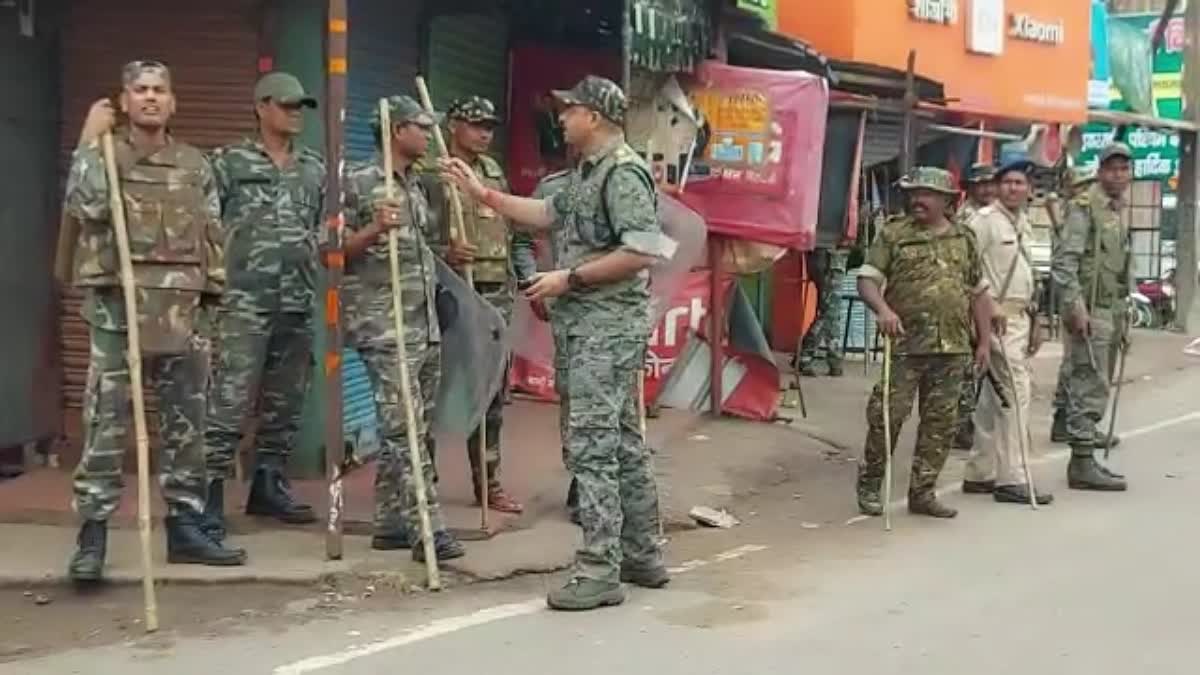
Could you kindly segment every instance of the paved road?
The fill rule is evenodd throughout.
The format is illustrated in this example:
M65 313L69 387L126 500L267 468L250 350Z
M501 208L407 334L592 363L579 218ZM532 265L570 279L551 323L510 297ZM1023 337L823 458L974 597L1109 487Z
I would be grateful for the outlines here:
M672 548L672 562L686 569L666 591L634 591L624 607L582 615L551 614L540 603L548 580L529 578L494 587L474 587L433 599L418 598L402 611L345 613L328 620L198 639L163 636L148 641L0 666L0 673L120 675L241 673L351 675L391 672L517 674L570 672L574 675L676 673L870 673L1083 675L1196 674L1195 636L1198 625L1200 480L1200 415L1194 402L1200 373L1186 371L1129 388L1121 428L1132 433L1114 460L1129 475L1134 490L1120 496L1067 492L1061 456L1045 456L1037 474L1060 498L1055 505L1037 512L976 497L948 496L963 511L958 520L944 523L898 516L894 533L885 536L875 521L804 530L787 510L791 486L755 498L765 516L736 530L691 539Z

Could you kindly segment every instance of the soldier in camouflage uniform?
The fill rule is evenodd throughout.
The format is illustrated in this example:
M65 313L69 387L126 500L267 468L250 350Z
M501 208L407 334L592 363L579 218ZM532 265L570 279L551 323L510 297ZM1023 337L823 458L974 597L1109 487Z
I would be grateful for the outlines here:
M455 240L451 235L453 225L450 190L431 171L430 199L437 217L432 219L431 247L444 252L447 262L460 272L468 265L472 265L474 289L501 313L506 322L511 322L515 288L515 275L510 253L512 236L506 219L489 207L459 193L463 209L465 236L471 244ZM509 193L509 187L500 164L486 153L490 147L496 126L500 123L492 101L475 96L454 101L448 110L449 152L468 163L489 188ZM523 506L506 493L499 480L501 456L501 434L508 374L507 368L503 377L504 387L491 402L486 412L485 423L468 438L467 449L477 500L482 500L479 489L481 471L486 471L489 508L502 512L517 514L523 512ZM479 466L479 447L486 428L486 467Z
M1129 228L1123 217L1128 207L1125 196L1131 180L1131 150L1123 144L1114 143L1103 150L1100 158L1099 183L1068 203L1064 221L1062 239L1053 257L1052 272L1054 282L1059 289L1068 332L1066 353L1070 363L1066 385L1067 411L1066 422L1072 456L1068 469L1068 486L1074 490L1123 491L1127 487L1124 478L1097 461L1093 453L1105 444L1097 429L1107 406L1109 384L1116 351L1128 337L1123 330L1126 299L1131 289L1131 246Z
M415 165L425 154L436 119L408 95L389 98L392 130L381 130L378 117L373 124L377 134L389 139L394 160L396 196L387 200L382 157L349 167L346 180L347 270L344 288L346 319L346 345L361 354L373 389L382 436L375 485L375 532L371 546L379 551L411 547L414 560L425 561L413 471L423 471L437 559L446 560L464 556L463 546L446 530L436 492L432 459L427 446L441 373L439 327L435 300L436 278L434 254L426 242L429 214L428 200ZM404 340L410 378L408 394L415 408L421 467L412 466L398 362L398 339ZM405 336L396 335L391 286L388 234L394 228L398 233Z
M965 227L980 210L992 204L997 197L998 185L995 167L989 164L979 163L970 167L962 181L965 194L965 200L955 215L955 223ZM969 364L968 370L963 379L959 399L958 425L953 444L956 449L969 450L974 447L975 439L974 413L977 405L979 393L979 382Z
M209 165L199 150L174 140L166 131L175 103L169 70L159 62L137 61L124 66L120 105L129 118L129 128L116 133L114 143L138 299L138 320L146 383L159 395L159 482L166 504L167 562L238 566L245 562L245 551L227 549L209 538L200 527L205 500L205 477L203 440L206 348L200 315L223 291L222 237L215 181ZM108 100L100 100L90 110L70 169L63 210L78 228L74 258L74 282L87 291L82 313L90 328L91 352L83 412L84 442L81 460L75 471L74 506L83 521L68 573L75 582L96 582L102 578L107 542L107 523L121 500L123 455L131 439L131 386L143 386L129 381L127 326L101 137L113 127L114 112Z
M313 338L311 317L317 278L316 236L322 212L326 164L318 153L294 142L303 127L303 109L317 106L294 76L279 72L262 77L253 91L260 137L217 149L212 158L227 235L227 290L223 297L219 321L220 354L214 370L206 433L208 472L210 477L207 527L215 538L224 534L224 481L229 478L244 423L261 399L255 470L246 513L271 517L290 523L308 523L317 520L310 506L293 502L283 470L299 425L311 370Z
M1074 199L1089 188L1096 180L1096 167L1075 167L1068 172L1062 190L1061 201L1051 233L1052 254L1056 252L1061 244L1068 205ZM1070 359L1067 350L1070 340L1063 340L1064 348L1059 370L1053 402L1053 421L1050 440L1054 443L1069 443L1070 439L1066 424L1067 408L1067 382L1070 376ZM1061 299L1055 294L1055 301L1059 306L1055 308L1055 312L1061 315Z
M843 347L842 343L843 327L841 288L847 265L848 253L842 250L818 249L808 254L808 268L816 278L818 297L816 319L804 337L800 355L799 372L804 377L817 377L813 363L822 357L827 363L829 377L840 377L843 373Z
M987 295L974 236L968 228L948 221L944 213L956 192L949 172L931 167L916 167L899 185L909 194L909 216L884 227L870 247L858 281L858 291L877 316L881 331L894 341L890 397L891 439L893 448L916 397L921 417L914 456L908 499L909 512L941 518L953 518L958 512L936 500L936 480L947 458L958 415L957 401L963 376L969 372L973 322L976 368L986 367L990 355L988 333L991 320L991 303ZM869 429L857 483L858 505L863 514L878 516L884 511L880 496L885 460L882 382L874 388L866 410Z
M650 456L640 431L637 384L643 368L650 327L648 267L673 254L673 243L662 234L657 221L654 184L647 164L626 144L622 130L627 104L620 87L608 80L590 75L571 90L555 92L567 143L579 149L582 160L563 187L548 200L523 199L486 188L462 160L445 161L444 172L479 201L490 206L530 230L554 228L556 270L538 275L526 294L531 300L556 298L550 313L565 356L558 359L566 368L560 375L567 396L562 415L568 468L578 484L583 539L569 584L549 594L546 602L556 610L587 610L624 601L620 579L655 589L669 582L657 540L658 496Z

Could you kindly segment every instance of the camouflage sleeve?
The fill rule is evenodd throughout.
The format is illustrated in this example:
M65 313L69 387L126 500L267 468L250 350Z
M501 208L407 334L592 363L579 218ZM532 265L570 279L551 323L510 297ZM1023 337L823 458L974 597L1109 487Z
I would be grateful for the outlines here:
M526 232L517 232L512 234L511 243L511 252L513 266L518 279L527 279L538 272L535 251L535 240L532 235Z
M613 231L625 250L661 259L671 259L677 244L662 232L659 224L653 188L635 168L619 165L608 178L607 191L603 197L606 201Z
M110 218L109 196L103 158L98 142L94 141L86 146L78 148L74 153L65 191L64 210L66 214L79 221L107 222Z
M370 199L364 199L362 182L354 172L349 171L345 183L343 212L346 229L353 231L361 230L371 220L372 214Z
M427 244L434 254L440 258L445 259L448 253L449 243L450 222L452 218L451 195L445 184L438 175L432 172L424 172L420 178L421 184L425 192L429 206L429 216L425 236Z
M221 194L218 187L218 181L211 163L205 162L202 172L202 184L205 197L207 276L205 293L212 295L220 295L224 290L226 278L224 255L224 236L221 218L222 209L221 202Z
M968 248L968 254L964 274L964 285L971 290L972 295L978 295L988 290L989 285L983 272L982 253L973 229L964 227ZM977 216L971 220L979 220Z
M872 280L881 285L885 283L890 272L890 266L892 258L892 244L887 235L888 229L881 228L875 239L869 247L863 264L860 270L860 277Z
M208 159L212 172L219 198L219 205L222 213L232 191L224 149L216 149L208 155Z
M1086 207L1073 203L1068 209L1062 227L1062 238L1059 245L1053 255L1051 271L1052 279L1059 293L1063 307L1070 307L1081 299L1081 290L1078 275L1080 262L1086 250L1090 224Z

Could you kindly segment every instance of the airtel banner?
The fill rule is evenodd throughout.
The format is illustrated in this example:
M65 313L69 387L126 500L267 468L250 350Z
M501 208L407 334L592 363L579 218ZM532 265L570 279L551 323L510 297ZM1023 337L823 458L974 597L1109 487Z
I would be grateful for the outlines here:
M649 338L645 368L645 393L648 404L656 399L660 387L679 355L690 332L704 332L704 320L709 311L711 275L707 270L690 272ZM539 322L527 311L519 311L514 314L514 322L535 322L536 326L525 324L524 328L536 343L550 346L549 350L537 349L523 349L515 355L510 381L513 389L546 401L558 401L554 386L553 347L548 324ZM733 282L726 278L722 295L726 295Z

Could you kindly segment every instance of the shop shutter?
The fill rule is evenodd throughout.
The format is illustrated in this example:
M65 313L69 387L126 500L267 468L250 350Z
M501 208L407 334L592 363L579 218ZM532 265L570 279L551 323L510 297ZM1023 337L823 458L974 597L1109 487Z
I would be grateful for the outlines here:
M211 0L201 3L166 3L149 0L76 0L67 10L62 41L61 166L64 176L84 118L93 100L118 92L120 67L133 59L161 60L171 67L178 107L171 131L179 139L206 149L233 142L256 132L251 96L256 78L261 3L257 0ZM78 452L80 437L80 411L89 355L88 329L79 316L80 293L70 290L61 302L60 343L63 366L64 429L68 443L63 465L70 466ZM158 416L148 416L153 427Z
M417 74L420 54L417 23L421 3L390 0L354 0L350 5L348 100L345 141L347 158L351 160L366 160L374 156L377 144L371 129L371 122L381 97L398 94L408 94L416 97L414 79Z
M434 16L430 21L427 57L429 84L435 107L444 111L457 98L474 95L486 97L494 103L502 119L507 118L508 70L508 24L506 16L500 13L454 13ZM502 126L497 129L492 153L503 165L507 138L506 128Z

